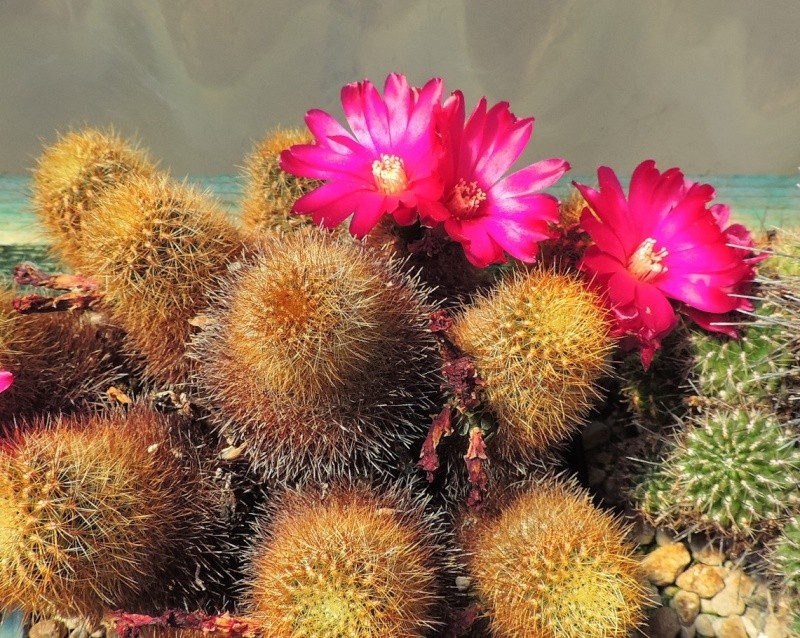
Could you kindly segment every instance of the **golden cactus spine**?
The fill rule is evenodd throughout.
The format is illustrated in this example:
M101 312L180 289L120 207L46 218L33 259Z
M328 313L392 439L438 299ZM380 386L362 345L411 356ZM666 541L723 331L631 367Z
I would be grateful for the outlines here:
M320 185L318 181L300 177L284 172L279 163L281 152L294 145L314 143L314 138L307 129L277 128L269 133L262 141L258 143L245 160L245 187L242 205L242 221L245 232L250 233L279 230L286 231L296 229L304 225L313 224L313 220L307 215L297 215L291 212L292 205L302 196Z
M413 280L360 244L313 228L271 239L214 294L202 330L193 342L192 355L198 362L197 377L213 419L225 434L245 444L254 466L263 475L287 481L309 475L325 480L337 475L376 470L390 473L403 463L413 440L422 434L432 395L437 389L435 346L428 324L430 310Z
M77 131L71 131L46 148L39 159L33 177L33 200L36 211L50 237L54 250L63 263L72 268L82 270L85 245L82 235L85 221L105 193L133 176L152 176L156 171L155 165L134 143L125 140L113 131L88 128Z
M633 548L625 540L626 530L614 516L596 508L588 494L573 483L552 479L545 480L510 498L507 504L495 512L485 512L464 531L468 551L468 562L475 591L486 610L493 636L500 638L623 638L642 622L645 595L638 563L633 556Z
M582 422L600 393L599 382L609 371L609 359L615 343L610 334L610 321L599 297L574 275L535 269L505 280L491 293L480 298L463 312L454 325L453 336L458 346L473 359L477 370L484 382L488 408L498 419L497 432L491 445L501 460L527 463L549 446L564 441Z
M277 638L304 636L311 638L376 638L389 636L403 638L427 636L442 620L443 601L442 570L448 563L441 541L441 524L425 511L424 503L414 500L398 488L374 494L363 487L337 487L324 496L318 491L289 492L277 506L274 520L261 527L252 548L246 591L247 614L262 626L265 634Z
M105 607L136 606L166 591L166 585L192 586L195 563L190 548L198 548L203 506L195 493L196 475L185 467L171 440L169 420L141 406L129 412L88 418L60 418L46 425L40 420L5 444L0 452L0 601L9 608L19 607L27 612L66 615L99 616Z
M84 229L86 244L85 260L87 271L100 280L111 317L127 332L126 343L130 354L144 357L143 372L148 379L157 384L172 385L187 382L190 372L190 362L185 356L185 348L192 330L189 322L204 304L206 296L216 277L224 273L228 264L241 250L238 234L223 212L213 201L189 186L175 183L163 177L132 178L109 193L94 211L91 224Z

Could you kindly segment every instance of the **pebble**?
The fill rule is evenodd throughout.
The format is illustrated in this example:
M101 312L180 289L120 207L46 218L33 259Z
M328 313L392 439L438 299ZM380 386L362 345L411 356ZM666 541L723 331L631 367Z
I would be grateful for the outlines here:
M690 540L690 547L694 560L703 564L713 566L721 566L725 560L725 554L719 546L715 546L713 542L709 541L703 536L693 536Z
M713 624L714 616L707 614L701 614L696 619L694 625L698 634L710 638L715 636L716 634Z
M67 638L68 632L66 625L58 620L51 619L38 622L31 626L28 634L29 638Z
M789 631L787 626L775 615L770 615L766 620L762 633L764 638L789 638Z
M655 537L656 544L660 547L666 546L674 543L674 534L664 529L657 529Z
M720 616L727 616L744 614L746 609L745 598L751 594L755 588L755 582L743 572L739 570L733 570L725 579L725 586L723 590L710 599L711 607L713 612Z
M675 610L681 625L688 626L692 624L700 611L700 598L697 593L681 590L675 594L669 605Z
M655 528L647 522L642 517L637 517L634 521L633 527L631 531L631 537L636 545L640 546L649 545L654 541L655 535Z
M691 557L685 546L681 543L673 543L659 547L649 554L642 560L641 567L646 577L654 584L661 586L672 584L680 573L691 561Z
M741 616L742 623L749 638L757 638L760 632L752 620L746 616Z
M711 566L701 563L696 563L678 576L676 583L680 588L690 592L693 592L704 598L711 598L724 589L725 585L724 578L727 575L723 567Z
M731 616L719 619L715 625L716 634L718 638L748 638L748 636L740 616Z
M690 625L688 626L682 626L680 630L680 638L695 638L697 631L694 625Z
M661 607L654 610L648 614L648 625L645 633L648 638L675 638L678 634L680 630L680 626L677 615L674 610L668 607Z

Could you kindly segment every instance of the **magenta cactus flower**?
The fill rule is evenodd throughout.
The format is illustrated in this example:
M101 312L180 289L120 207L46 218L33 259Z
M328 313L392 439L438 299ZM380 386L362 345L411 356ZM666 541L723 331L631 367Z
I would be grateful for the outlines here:
M463 93L456 90L443 106L439 126L446 149L440 167L444 188L443 199L433 206L419 207L422 222L431 225L441 222L449 235L461 243L470 262L479 267L507 261L505 252L525 262L533 261L537 255L539 242L553 236L549 225L558 221L558 202L555 197L538 192L556 183L570 166L564 159L544 160L503 177L523 151L532 134L534 118L518 119L509 109L508 102L500 102L487 110L487 99L482 98L466 122Z
M0 370L0 393L8 389L12 384L14 379L14 375L10 372L5 370Z
M311 214L316 224L331 228L351 217L350 232L359 239L369 232L384 214L391 214L400 225L412 224L417 218L418 210L427 208L442 196L442 183L437 171L442 149L434 127L434 112L440 108L443 88L441 79L432 79L420 89L411 87L404 76L394 73L386 78L383 99L370 81L349 84L342 88L341 99L349 131L330 115L322 110L310 110L306 116L307 126L316 139L314 144L296 145L281 154L281 169L296 175L325 181L323 185L300 198L293 206L294 212Z
M742 225L727 226L728 212L725 206L708 206L714 195L713 186L691 182L677 167L660 173L652 159L639 164L633 173L627 198L614 172L605 166L598 169L599 190L575 183L588 204L582 215L581 225L594 242L586 251L579 265L603 292L615 314L618 334L626 347L640 347L643 364L647 368L663 338L673 329L677 320L675 310L679 309L708 329L734 334L732 326L724 325L728 312L753 309L751 303L743 296L755 275L751 237Z

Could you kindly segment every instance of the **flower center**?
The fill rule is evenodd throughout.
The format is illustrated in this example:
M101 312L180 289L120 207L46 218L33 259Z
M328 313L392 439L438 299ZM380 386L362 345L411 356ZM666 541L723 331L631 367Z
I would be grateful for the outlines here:
M394 195L406 190L408 183L402 159L395 155L381 154L380 160L375 160L372 165L372 173L379 192L385 195Z
M667 267L661 264L662 260L669 254L665 247L657 251L654 250L656 240L652 238L646 238L639 246L630 258L627 267L628 271L635 277L641 281L648 281L654 278L660 274L667 271Z
M446 206L455 217L461 219L469 219L475 217L482 203L486 200L487 196L485 192L479 187L475 180L467 184L462 177L453 188L445 201Z

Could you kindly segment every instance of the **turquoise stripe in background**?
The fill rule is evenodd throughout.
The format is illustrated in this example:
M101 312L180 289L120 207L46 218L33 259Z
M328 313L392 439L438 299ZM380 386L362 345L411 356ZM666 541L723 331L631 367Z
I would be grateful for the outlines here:
M732 206L734 218L747 224L754 229L800 225L800 190L797 186L798 176L747 175L743 176L716 176L694 177L694 179L712 184L717 190L717 202L726 203ZM35 256L43 251L36 244L42 244L45 240L36 224L29 200L30 179L26 177L0 176L0 262L7 263L21 254L29 254ZM240 177L233 175L191 177L190 182L211 190L232 214L237 215L242 186ZM561 197L568 193L570 181L574 180L594 185L595 176L568 176L550 191ZM622 183L627 184L627 178L621 178Z

